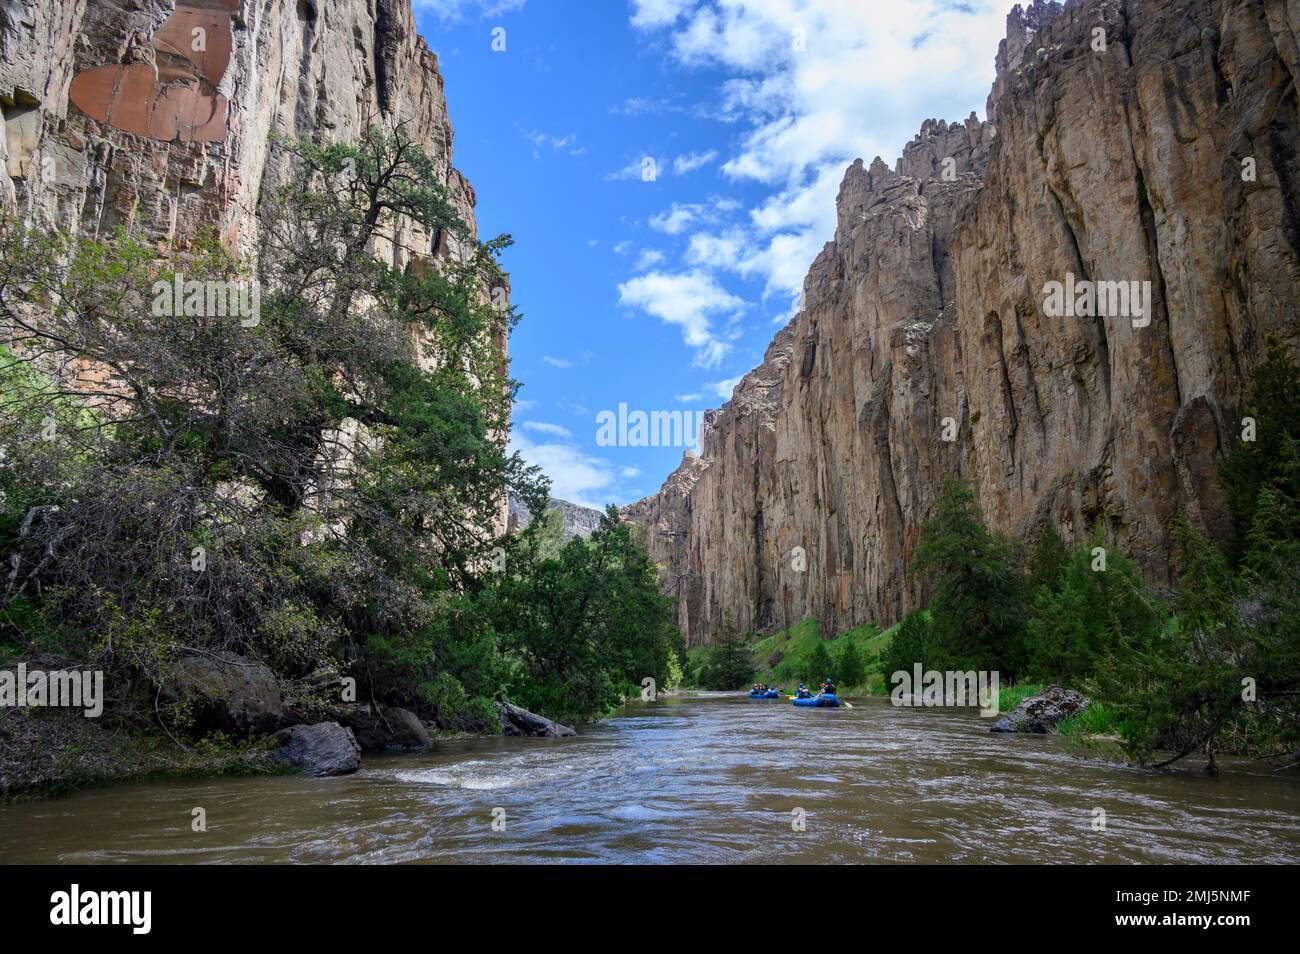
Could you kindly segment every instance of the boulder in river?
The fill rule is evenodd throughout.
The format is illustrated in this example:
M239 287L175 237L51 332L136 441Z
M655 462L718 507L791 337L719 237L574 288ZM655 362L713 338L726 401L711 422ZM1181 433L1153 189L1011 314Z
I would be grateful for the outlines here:
M428 732L415 713L406 709L379 704L375 705L362 705L337 711L338 721L352 731L363 752L420 750L429 747L431 741Z
M549 737L571 737L577 734L573 729L534 713L508 702L498 704L502 734L510 736Z
M1088 707L1092 702L1079 692L1065 689L1058 685L1051 685L1040 694L1026 698L1009 714L997 720L991 728L992 732L1015 732L1045 734L1053 731L1060 722Z
M201 731L230 729L269 732L283 724L284 714L280 685L274 673L264 664L231 652L197 654L184 657L172 665L164 680L163 696L168 701L186 703L191 707L195 728Z
M273 762L284 763L318 777L344 775L356 772L360 764L360 748L351 730L333 722L323 722L312 725L299 725L278 731L270 740L274 748L271 758Z

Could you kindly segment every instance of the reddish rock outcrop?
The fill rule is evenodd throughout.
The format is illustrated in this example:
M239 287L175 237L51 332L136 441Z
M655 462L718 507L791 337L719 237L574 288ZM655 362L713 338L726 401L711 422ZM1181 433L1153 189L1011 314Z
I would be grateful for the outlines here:
M990 524L1029 541L1048 518L1075 540L1096 526L1137 558L1153 583L1169 582L1174 561L1171 525L1180 512L1221 533L1224 507L1214 479L1216 461L1234 441L1246 383L1271 338L1300 353L1300 125L1296 89L1300 6L1283 0L1079 0L1064 4L1038 1L1010 15L986 122L926 123L892 171L881 160L849 167L838 198L838 228L805 279L803 311L778 335L761 366L744 378L705 435L701 459L624 513L647 526L651 551L683 594L678 618L691 646L711 641L722 629L771 630L814 616L829 633L868 621L889 625L926 596L905 572L937 494L949 476L971 479ZM1044 287L1068 278L1093 282L1151 282L1151 308L1145 317L1049 317Z
M259 197L287 176L286 157L272 147L272 136L311 136L323 142L355 141L368 125L402 129L434 158L464 219L473 227L474 190L451 164L452 133L437 59L418 34L408 0L15 0L0 6L0 108L5 116L0 146L9 175L0 180L0 200L26 217L97 235L126 223L166 247L184 247L202 227L215 227L237 252L254 249ZM413 258L459 253L446 236L425 236L407 223L398 248L385 251L401 267Z

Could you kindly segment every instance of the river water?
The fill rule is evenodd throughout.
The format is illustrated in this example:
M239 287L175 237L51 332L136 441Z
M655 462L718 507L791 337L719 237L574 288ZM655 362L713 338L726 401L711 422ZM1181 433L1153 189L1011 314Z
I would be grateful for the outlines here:
M974 710L896 709L883 699L862 700L851 710L798 709L783 701L753 701L741 695L698 693L636 703L570 740L475 739L441 742L426 753L365 757L360 773L342 778L265 777L153 782L108 787L61 798L0 807L0 861L12 863L236 862L745 862L1300 862L1300 780L1229 759L1218 778L1189 770L1144 771L1081 757L1058 737L994 735ZM207 831L191 831L193 808L205 808ZM1097 830L1097 808L1105 811L1105 831Z

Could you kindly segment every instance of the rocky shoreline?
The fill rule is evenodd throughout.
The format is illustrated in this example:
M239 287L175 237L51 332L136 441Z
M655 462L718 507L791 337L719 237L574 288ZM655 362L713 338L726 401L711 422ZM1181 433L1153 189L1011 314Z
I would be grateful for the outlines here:
M46 707L0 708L0 800L55 795L89 786L161 776L182 776L299 773L322 777L356 773L365 753L425 751L437 741L495 735L536 738L573 737L576 730L503 700L493 707L495 722L471 717L451 720L376 701L321 704L319 699L349 685L334 675L314 680L315 699L311 702L293 701L267 665L230 653L188 655L174 664L156 695L158 702L189 714L189 734L200 741L183 743L156 714L118 714L109 722L86 718L80 709Z

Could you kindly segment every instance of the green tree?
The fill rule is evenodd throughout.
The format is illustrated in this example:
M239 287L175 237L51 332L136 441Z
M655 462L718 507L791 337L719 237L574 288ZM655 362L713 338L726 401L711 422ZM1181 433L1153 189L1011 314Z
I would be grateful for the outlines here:
M1177 529L1184 560L1170 623L1154 633L1126 633L1098 668L1097 684L1104 697L1121 711L1125 747L1137 760L1163 765L1200 751L1213 772L1219 751L1234 751L1300 765L1300 586L1295 569L1300 563L1300 440L1285 432L1264 440L1257 447L1236 451L1219 475L1239 529L1227 555L1184 520ZM1252 389L1260 407L1276 409L1261 416L1283 432L1288 425L1276 420L1277 408L1296 396L1283 394L1285 382L1295 381L1295 367L1275 350L1260 370Z
M377 696L389 701L491 697L510 669L497 654L494 630L468 608L496 540L493 516L506 492L545 502L545 481L505 446L510 402L517 388L497 343L518 315L493 307L483 292L505 280L496 260L508 237L478 243L458 217L437 166L402 134L370 130L356 146L278 143L291 177L264 197L256 270L230 256L210 233L171 255L125 230L100 240L0 223L0 340L5 368L0 421L0 487L23 511L0 525L0 560L14 572L0 600L0 643L33 651L47 633L62 633L68 654L110 670L122 704L149 711L170 660L181 654L232 649L263 660L290 682L323 667L348 671ZM257 285L261 307L251 317L164 302L159 294L176 281ZM434 236L455 235L465 254L453 260L395 265L373 253L412 228ZM69 367L94 368L106 382L97 392L64 371Z
M1300 439L1300 370L1276 342L1271 342L1266 357L1252 375L1250 392L1243 416L1253 418L1255 439L1239 441L1220 467L1219 478L1232 518L1234 536L1228 551L1234 563L1239 563L1245 555L1261 489L1272 486L1291 499L1300 498L1300 486L1295 475L1286 471L1283 446L1286 441Z
M1062 575L1069 559L1070 552L1055 526L1049 521L1044 524L1031 556L1029 564L1029 582L1032 594L1036 594L1044 588L1054 591L1059 588Z
M1137 566L1117 548L1107 548L1099 531L1090 544L1074 549L1057 575L1056 587L1045 581L1035 594L1028 622L1029 676L1070 686L1090 676L1101 657L1118 644L1121 636L1127 635L1131 642L1144 644L1168 622L1164 613L1149 594ZM1104 557L1093 556L1098 547L1105 550Z
M680 674L681 636L672 623L673 603L660 593L657 571L637 541L632 529L611 506L590 538L574 537L554 556L546 556L545 524L539 524L536 538L526 538L506 557L506 570L489 578L479 600L505 652L518 663L517 675L509 687L513 700L556 718L586 718L617 706L632 686L639 689L642 679L653 678L658 686L668 688Z
M935 668L1000 671L1004 679L1013 679L1024 672L1027 660L1024 623L1027 594L1026 579L1021 573L1019 548L1009 540L987 531L971 488L960 481L948 481L937 502L936 515L923 525L922 536L911 570L926 579L934 596L929 606L936 645Z
M923 671L942 668L938 664L943 656L927 610L914 610L906 615L896 628L890 642L881 653L878 662L878 669L887 687L891 686L893 674L897 672L906 672L910 678L916 665L920 665Z
M834 662L824 640L819 640L811 650L806 654L801 662L800 671L801 680L811 685L815 686L829 677L833 679L837 677Z
M728 631L721 634L717 642L710 647L705 663L701 670L700 679L702 686L706 689L717 691L728 691L743 688L753 680L756 669L752 655L749 650L746 639L734 633Z
M845 687L857 687L862 685L866 682L867 674L867 667L865 658L856 644L848 641L841 651L835 665L835 671L840 683Z

